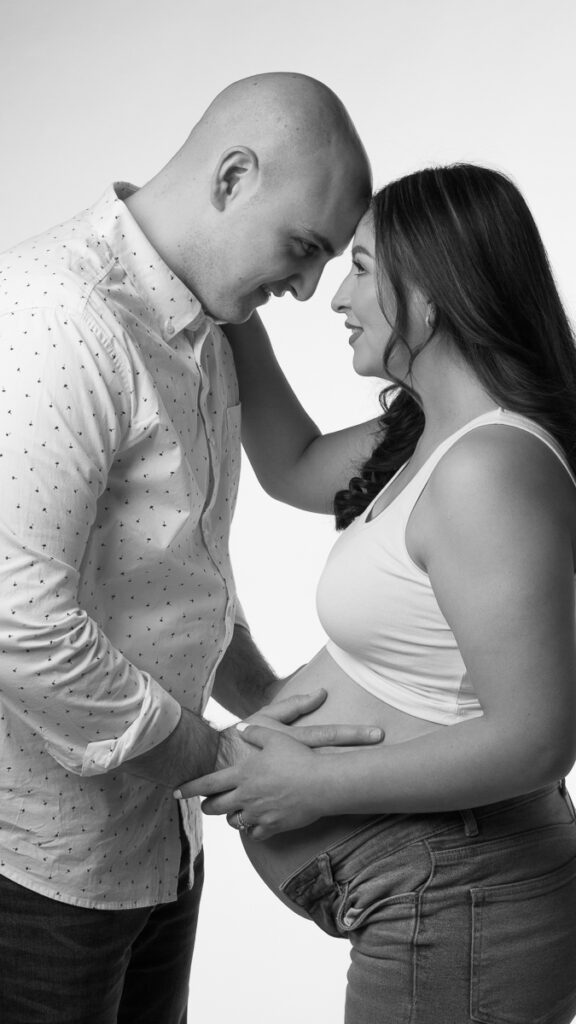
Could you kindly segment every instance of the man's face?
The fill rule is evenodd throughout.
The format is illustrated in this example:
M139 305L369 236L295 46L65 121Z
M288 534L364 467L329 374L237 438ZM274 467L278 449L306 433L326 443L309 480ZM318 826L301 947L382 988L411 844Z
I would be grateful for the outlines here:
M251 200L227 212L219 242L218 261L203 289L203 298L208 312L218 320L234 323L246 321L256 308L265 304L271 296L279 297L288 293L301 302L313 296L326 263L345 249L366 206L353 173L318 155L275 190L270 185Z

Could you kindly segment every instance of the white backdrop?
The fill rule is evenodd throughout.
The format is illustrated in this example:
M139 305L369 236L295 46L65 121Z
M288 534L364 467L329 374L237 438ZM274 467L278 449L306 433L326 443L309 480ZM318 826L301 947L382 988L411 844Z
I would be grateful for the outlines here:
M94 201L112 179L143 183L173 154L212 97L230 81L259 71L296 70L324 79L345 101L372 157L376 185L426 164L466 160L501 168L519 183L536 217L571 315L576 314L576 281L572 248L576 217L575 181L576 7L572 0L290 0L98 0L0 0L0 250L57 222ZM234 832L210 818L206 827L208 873L192 981L190 1021L328 1024L341 1020L347 956L346 944L329 938L275 902L245 860ZM334 535L330 520L281 506L263 495L245 462L233 537L233 553L239 590L257 641L278 671L286 672L311 656L323 641L314 602L315 583ZM305 306L288 299L270 304L264 314L280 359L298 393L323 430L374 415L378 383L353 376L346 333L328 303L348 264L345 257L329 266L314 298Z

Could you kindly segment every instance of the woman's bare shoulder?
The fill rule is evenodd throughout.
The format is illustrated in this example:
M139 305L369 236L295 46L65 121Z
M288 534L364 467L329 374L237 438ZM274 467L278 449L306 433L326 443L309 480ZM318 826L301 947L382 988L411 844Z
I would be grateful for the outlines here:
M434 502L473 505L481 509L497 508L501 504L529 504L531 508L553 508L557 511L564 507L572 514L576 514L576 485L558 456L541 438L523 429L491 424L472 431L460 438L441 459L430 480L430 496Z

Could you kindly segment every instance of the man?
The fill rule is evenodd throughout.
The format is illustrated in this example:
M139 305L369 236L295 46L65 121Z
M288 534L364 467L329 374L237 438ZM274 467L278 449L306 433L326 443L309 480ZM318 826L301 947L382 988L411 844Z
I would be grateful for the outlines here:
M227 543L239 472L239 405L231 353L218 324L243 321L272 295L312 296L326 262L345 248L370 196L370 172L364 150L340 101L323 84L296 74L268 74L237 82L216 98L175 157L143 188L118 184L79 217L5 254L0 263L1 431L0 599L0 1016L4 1024L134 1024L181 1024L186 1018L187 986L202 877L200 824L196 801L174 801L173 787L242 758L243 739L235 729L218 733L201 716L216 677L218 699L242 718L260 708L277 690L274 676L235 617L236 601ZM275 705L273 726L312 746L327 741L325 732L288 724L323 700L321 694ZM340 729L339 742L370 742L367 730Z

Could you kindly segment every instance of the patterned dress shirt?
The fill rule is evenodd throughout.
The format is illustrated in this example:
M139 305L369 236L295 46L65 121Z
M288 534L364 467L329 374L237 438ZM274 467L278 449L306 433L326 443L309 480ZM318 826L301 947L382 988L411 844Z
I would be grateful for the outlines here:
M134 188L123 183L110 188L95 206L63 225L0 256L0 874L60 901L96 908L132 908L175 900L180 852L178 805L169 790L116 770L128 758L144 752L165 739L176 726L183 706L201 714L207 702L217 665L233 633L236 595L228 550L229 529L238 483L240 456L238 387L231 352L223 333L148 242L122 201ZM193 858L202 845L198 801L181 804Z

